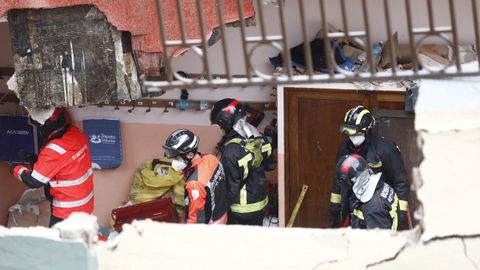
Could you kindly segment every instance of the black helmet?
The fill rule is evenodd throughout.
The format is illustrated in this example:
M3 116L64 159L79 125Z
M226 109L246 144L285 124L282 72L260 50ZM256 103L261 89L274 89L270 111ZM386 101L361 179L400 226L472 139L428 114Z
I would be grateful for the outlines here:
M234 99L226 98L228 99L223 99L215 103L212 109L210 117L211 123L220 125L219 126L227 132L231 130L233 126L238 120L247 115L247 112L244 106L237 101L239 100Z
M366 132L375 125L375 120L369 110L364 107L360 105L351 109L347 112L345 116L344 121L340 128L340 132L346 135L354 135L360 132Z
M344 182L349 180L355 182L356 178L364 172L370 169L367 162L360 155L356 154L350 155L345 155L341 157L338 161L336 165L336 173L337 179Z
M52 115L42 124L36 121L29 117L29 123L36 127L42 140L45 142L62 136L68 128L71 122L71 118L66 109L62 107L57 107L54 111Z
M199 138L192 132L186 129L179 129L170 134L165 143L162 147L165 149L164 153L165 157L169 158L173 158L179 156L183 158L189 160L185 156L190 152L197 153L199 142Z

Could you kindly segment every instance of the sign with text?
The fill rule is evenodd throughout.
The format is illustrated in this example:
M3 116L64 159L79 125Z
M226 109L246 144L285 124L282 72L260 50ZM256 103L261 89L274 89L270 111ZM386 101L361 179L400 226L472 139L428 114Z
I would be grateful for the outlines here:
M120 166L122 162L122 150L120 128L120 121L117 119L84 119L83 124L84 131L88 136L92 162L94 164L94 168L100 169L111 168L116 168Z
M32 126L28 124L28 116L0 116L0 161L17 162L25 162L22 157L19 156L19 151L22 150L26 153L32 154L36 153L36 137L35 130Z

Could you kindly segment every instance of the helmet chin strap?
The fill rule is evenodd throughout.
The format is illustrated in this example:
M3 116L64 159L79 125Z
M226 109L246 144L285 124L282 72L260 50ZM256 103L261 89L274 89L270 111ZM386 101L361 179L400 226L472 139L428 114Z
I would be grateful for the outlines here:
M180 155L185 162L186 160L186 169L190 168L192 164L192 160L195 156L197 154L197 150L193 151L190 151L194 154L191 159L187 157L188 153L184 154L182 154Z
M234 124L233 129L235 131L241 136L246 139L257 138L255 137L260 137L261 135L256 128L247 122L246 121L246 116L240 119Z

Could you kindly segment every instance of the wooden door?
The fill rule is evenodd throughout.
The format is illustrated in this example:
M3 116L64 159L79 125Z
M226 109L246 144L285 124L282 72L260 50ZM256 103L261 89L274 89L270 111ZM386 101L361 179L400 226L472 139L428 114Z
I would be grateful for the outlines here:
M404 165L407 172L409 186L412 186L412 172L413 168L418 167L423 157L421 150L417 145L417 134L414 128L414 114L398 110L373 110L373 113L377 122L375 132L379 135L395 142L399 147ZM415 191L411 190L409 201L409 207L411 214L417 207L417 199ZM411 222L415 223L413 218Z
M330 226L329 213L330 195L335 172L336 154L339 145L346 137L340 133L339 129L345 114L348 109L361 104L372 110L377 109L401 110L404 105L404 92L338 90L314 89L285 88L285 157L285 197L286 220L288 220L301 191L302 185L307 184L309 188L293 226L300 227L327 228ZM382 127L381 132L387 133Z
M358 104L366 103L368 96L356 91L337 91L333 90L317 91L307 90L291 90L285 91L285 99L287 106L285 120L286 162L285 189L287 222L301 191L302 185L307 184L309 188L296 218L294 226L303 227L315 227L325 228L329 227L329 201L334 176L335 158L338 146L344 138L339 132L339 125L343 120L346 110Z

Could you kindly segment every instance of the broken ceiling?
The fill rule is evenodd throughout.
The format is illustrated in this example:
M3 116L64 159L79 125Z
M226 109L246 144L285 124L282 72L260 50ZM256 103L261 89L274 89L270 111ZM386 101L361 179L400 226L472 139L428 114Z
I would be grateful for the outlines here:
M83 6L48 9L20 9L12 10L8 13L8 17L12 41L12 46L15 69L16 87L13 86L23 105L30 111L38 111L54 107L97 103L110 100L133 99L140 97L140 86L137 79L137 72L132 60L132 53L127 39L122 39L122 33L113 28L108 22L103 13L93 6L83 5Z
M0 2L0 16L11 9L42 8L52 8L83 5L94 5L105 14L108 22L120 31L126 31L131 33L131 41L133 50L137 53L139 73L149 75L158 75L162 49L156 6L156 0L124 0L120 1L110 0L33 0L29 1L4 0ZM177 40L181 38L177 13L176 0L162 0L167 40ZM183 12L185 17L186 39L199 39L200 33L196 4L196 0L183 0ZM203 0L202 4L207 38L210 38L219 24L217 12L216 0ZM231 0L223 0L223 12L225 23L231 23L239 20L237 1ZM243 0L243 13L245 18L253 18L255 14L253 0ZM171 55L178 56L189 48L172 48Z
M0 2L0 16L7 16L10 28L15 69L15 76L9 81L10 89L16 91L23 105L33 114L53 107L95 104L106 101L133 100L141 97L140 85L138 81L138 74L153 75L160 75L163 53L155 0L97 1L93 0L23 1L7 1ZM162 0L167 40L180 40L179 25L175 0ZM182 1L185 18L186 39L198 39L200 36L196 0ZM206 33L210 46L218 39L218 23L216 1L203 1L203 14L205 19ZM234 23L240 18L235 0L223 2L225 23ZM244 1L243 10L245 18L253 18L254 14L253 0ZM176 56L189 49L184 47L169 48L169 54Z

